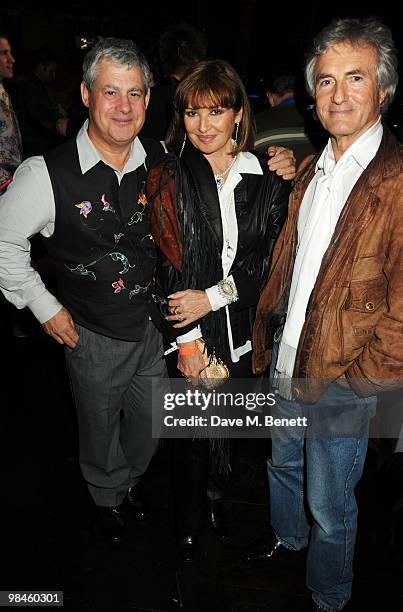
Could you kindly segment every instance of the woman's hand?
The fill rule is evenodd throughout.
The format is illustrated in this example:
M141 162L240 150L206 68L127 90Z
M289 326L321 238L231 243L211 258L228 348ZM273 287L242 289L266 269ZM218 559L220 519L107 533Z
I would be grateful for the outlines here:
M205 291L188 289L186 290L177 292L168 296L169 299L168 304L171 315L167 316L165 320L174 321L178 321L178 323L174 325L174 328L183 328L203 317L212 310L210 302Z
M287 148L272 145L269 147L267 152L270 157L268 164L269 169L275 172L285 180L293 180L296 173L296 160L293 151Z
M202 355L199 349L192 353L184 355L180 353L180 348L181 346L189 348L197 347L195 341L187 343L181 343L179 346L179 351L177 367L185 378L192 382L193 385L197 386L199 382L199 378L205 377L204 368L205 370L205 363Z

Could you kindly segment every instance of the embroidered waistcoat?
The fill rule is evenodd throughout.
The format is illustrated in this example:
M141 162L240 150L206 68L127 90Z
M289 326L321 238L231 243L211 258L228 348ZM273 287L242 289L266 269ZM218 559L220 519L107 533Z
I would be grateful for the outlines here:
M113 169L101 161L83 175L81 170L76 143L74 139L44 155L54 192L56 212L54 233L46 242L56 270L58 281L58 296L61 302L71 313L74 321L98 333L111 337L133 341L141 339L148 316L156 258L154 245L150 233L147 204L143 189L146 176L146 167L153 165L161 156L159 145L151 141L142 141L147 153L146 163L135 170L124 175L120 184Z

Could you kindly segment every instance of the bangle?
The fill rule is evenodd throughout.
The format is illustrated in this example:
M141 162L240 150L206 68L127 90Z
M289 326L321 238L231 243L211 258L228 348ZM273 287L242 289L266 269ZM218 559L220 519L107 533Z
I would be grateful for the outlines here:
M186 346L188 347L182 346L179 342L178 344L178 351L179 355L187 356L195 353L199 350L197 345L191 346Z

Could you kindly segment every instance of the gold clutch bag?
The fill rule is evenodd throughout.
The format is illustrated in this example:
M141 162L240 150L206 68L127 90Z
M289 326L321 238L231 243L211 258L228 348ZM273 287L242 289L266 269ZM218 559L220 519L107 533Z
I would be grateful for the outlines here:
M207 378L200 378L200 382L206 389L213 389L219 386L225 382L225 380L229 378L229 369L221 360L217 359L214 355L210 357L208 356L204 340L201 338L196 340L196 343L203 357L206 366L204 370Z

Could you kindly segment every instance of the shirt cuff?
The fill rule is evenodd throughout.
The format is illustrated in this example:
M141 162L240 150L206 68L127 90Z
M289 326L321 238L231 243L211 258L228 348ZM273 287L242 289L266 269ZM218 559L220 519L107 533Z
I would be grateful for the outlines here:
M220 294L217 285L213 286L205 290L211 306L212 310L215 311L219 310L219 309L228 305L227 299ZM234 285L236 287L234 280L232 275L231 275L225 279L231 281Z
M61 310L62 306L58 300L50 292L46 291L37 298L31 302L27 303L27 307L31 310L33 314L38 320L42 324L46 322L54 316Z
M202 337L202 333L199 324L198 326L194 328L188 332L182 335L178 336L177 336L176 340L179 344L193 341Z

